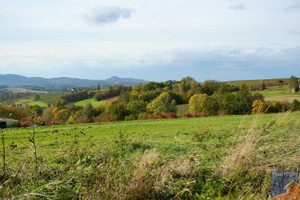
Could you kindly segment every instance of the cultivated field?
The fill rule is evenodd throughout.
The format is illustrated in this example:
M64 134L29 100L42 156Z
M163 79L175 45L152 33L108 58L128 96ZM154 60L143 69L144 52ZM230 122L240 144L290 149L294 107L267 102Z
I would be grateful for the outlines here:
M213 199L265 199L270 198L270 170L278 169L293 170L299 169L300 165L300 113L284 113L280 114L241 116L223 116L200 118L188 118L104 123L69 125L46 127L10 129L3 130L5 138L6 172L1 171L1 180L0 193L3 198L75 199L178 199L182 198ZM4 165L2 159L0 165Z

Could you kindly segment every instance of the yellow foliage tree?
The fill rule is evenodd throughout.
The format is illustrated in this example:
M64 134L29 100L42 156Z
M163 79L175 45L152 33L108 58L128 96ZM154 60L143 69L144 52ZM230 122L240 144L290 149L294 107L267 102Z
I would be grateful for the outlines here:
M203 110L203 106L205 99L209 96L205 94L196 94L192 96L189 101L189 112L194 113L201 113Z
M265 103L263 101L259 100L255 100L252 105L252 114L258 114L256 113L260 114L264 113L266 111L266 107L267 107Z

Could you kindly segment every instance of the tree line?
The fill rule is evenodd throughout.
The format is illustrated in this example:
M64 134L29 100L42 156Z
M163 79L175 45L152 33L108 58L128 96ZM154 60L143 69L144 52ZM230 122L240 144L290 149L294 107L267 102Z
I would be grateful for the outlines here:
M189 108L187 113L181 117L188 117L215 115L242 115L247 114L284 112L288 110L296 111L300 109L300 105L299 101L295 100L291 103L273 102L265 102L263 95L257 92L255 93L251 92L251 88L245 85L240 87L225 83L212 80L199 83L194 79L190 77L186 77L178 81L152 82L131 86L115 85L105 89L95 88L97 89L89 88L83 89L82 91L66 94L59 97L46 109L41 108L38 106L32 106L28 108L1 108L0 116L4 117L10 114L16 119L28 118L27 123L55 124L97 122L106 121L127 120L180 117L176 114L177 109L176 105L184 104L188 104ZM76 106L72 103L85 99L94 98L98 101L117 96L119 99L97 107L93 107L90 103L83 106Z

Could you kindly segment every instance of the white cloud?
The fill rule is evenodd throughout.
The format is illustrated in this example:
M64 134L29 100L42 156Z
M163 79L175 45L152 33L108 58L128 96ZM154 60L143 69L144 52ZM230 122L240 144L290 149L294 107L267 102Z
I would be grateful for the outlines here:
M228 8L232 10L245 10L246 8L246 6L242 4L238 4L240 5L229 6Z
M157 73L161 72L161 77L170 75L154 66L168 68L175 67L170 76L178 72L178 76L196 73L209 68L211 74L230 69L241 69L240 75L245 68L263 63L264 69L271 65L271 60L279 61L272 66L277 66L281 63L286 63L290 66L295 66L297 55L293 49L300 46L299 31L294 27L300 27L300 12L287 12L286 8L298 5L296 1L288 0L229 0L225 1L197 0L169 0L161 1L157 0L149 1L133 0L129 1L109 0L41 0L20 0L0 1L0 73L23 73L27 75L35 74L41 76L59 76L60 74L84 77L119 75L114 73L123 73L138 77L149 76L149 80L160 77ZM187 72L180 70L177 66L184 66ZM93 25L87 24L86 16ZM158 72L151 71L150 67L154 67ZM284 54L283 49L289 54Z
M115 6L113 7L101 7L97 8L92 11L92 14L88 15L87 19L91 22L98 25L101 25L113 23L119 20L119 19L123 19L130 18L132 14L135 11L132 9L126 8L122 8Z

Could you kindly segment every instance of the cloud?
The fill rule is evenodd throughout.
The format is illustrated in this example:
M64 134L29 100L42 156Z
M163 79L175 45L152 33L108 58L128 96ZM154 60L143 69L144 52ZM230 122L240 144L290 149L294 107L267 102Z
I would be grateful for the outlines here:
M122 8L115 6L111 7L100 7L93 10L92 14L87 17L89 21L95 24L100 25L108 24L113 23L119 20L119 19L123 19L130 18L131 16L134 11L133 9L126 8Z
M228 9L235 10L245 10L246 8L246 6L242 4L237 5L228 7Z
M290 31L290 34L298 36L300 36L300 31Z
M294 4L288 7L287 8L288 11L300 10L300 1L299 1Z

